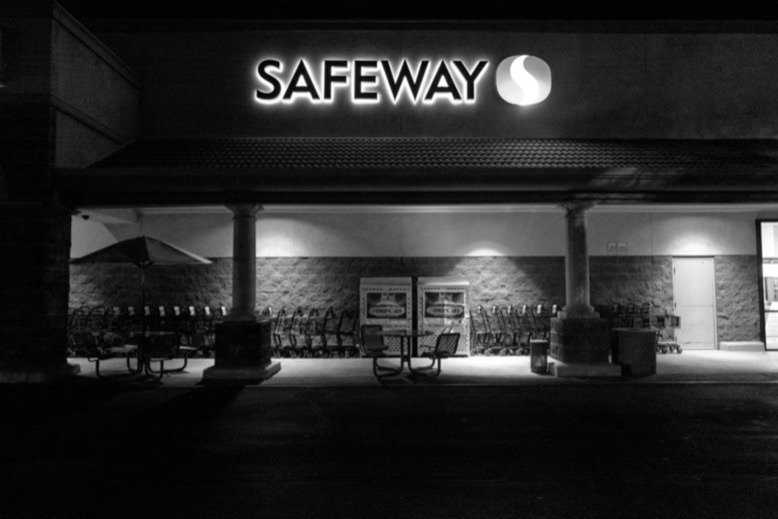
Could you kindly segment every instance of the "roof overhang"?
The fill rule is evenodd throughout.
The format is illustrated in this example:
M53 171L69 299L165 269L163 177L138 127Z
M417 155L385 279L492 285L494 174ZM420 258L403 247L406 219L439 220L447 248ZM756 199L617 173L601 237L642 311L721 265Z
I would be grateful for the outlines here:
M89 168L57 171L57 183L70 205L91 207L196 205L253 202L264 204L485 204L560 203L573 200L590 200L613 204L769 203L778 200L778 140L713 141L661 140L611 140L377 139L182 139L138 141Z

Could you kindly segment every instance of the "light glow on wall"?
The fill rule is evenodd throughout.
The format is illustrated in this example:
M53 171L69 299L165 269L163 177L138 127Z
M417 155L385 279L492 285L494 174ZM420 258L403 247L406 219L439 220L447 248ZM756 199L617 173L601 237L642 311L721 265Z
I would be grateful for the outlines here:
M494 242L477 242L469 245L463 255L469 257L494 257L509 256L511 253L508 247Z
M682 256L705 256L714 255L720 253L721 244L716 241L716 237L706 233L706 230L698 231L688 230L685 232L675 235L670 242L670 248L673 252L673 255Z

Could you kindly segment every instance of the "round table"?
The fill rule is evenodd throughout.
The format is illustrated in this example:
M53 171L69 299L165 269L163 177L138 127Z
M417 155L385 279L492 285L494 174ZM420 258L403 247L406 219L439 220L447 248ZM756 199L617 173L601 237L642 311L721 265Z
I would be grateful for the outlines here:
M412 374L411 360L412 354L412 339L434 335L434 331L422 329L389 329L374 333L383 337L395 337L400 339L400 366L395 370L388 371L384 376L399 375L403 370L406 362Z

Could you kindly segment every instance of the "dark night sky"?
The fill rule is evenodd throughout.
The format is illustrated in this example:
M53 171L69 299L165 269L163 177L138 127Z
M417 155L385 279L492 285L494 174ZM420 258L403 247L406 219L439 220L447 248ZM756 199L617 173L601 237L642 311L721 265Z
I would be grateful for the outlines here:
M778 0L760 0L725 2L710 1L702 4L680 0L671 1L589 0L474 0L470 2L445 0L434 2L419 0L321 0L317 1L305 0L202 0L198 2L188 2L121 0L60 0L60 4L80 20L123 18L270 20L274 19L329 20L424 20L443 19L488 20L521 19L554 20L748 20L769 21L778 19Z

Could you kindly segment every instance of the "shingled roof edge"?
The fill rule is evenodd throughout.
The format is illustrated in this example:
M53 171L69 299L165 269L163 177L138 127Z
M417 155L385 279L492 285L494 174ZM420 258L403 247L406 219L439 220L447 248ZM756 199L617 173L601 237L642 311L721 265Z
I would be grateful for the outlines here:
M88 168L169 167L188 168L323 168L411 168L594 167L666 167L727 166L738 164L773 166L778 165L778 140L764 139L739 140L671 139L584 139L534 138L528 139L482 138L385 137L369 138L324 137L316 138L267 137L263 138L165 138L139 139Z

